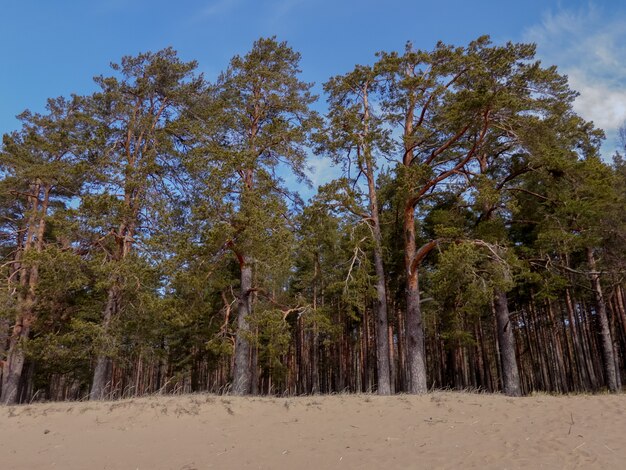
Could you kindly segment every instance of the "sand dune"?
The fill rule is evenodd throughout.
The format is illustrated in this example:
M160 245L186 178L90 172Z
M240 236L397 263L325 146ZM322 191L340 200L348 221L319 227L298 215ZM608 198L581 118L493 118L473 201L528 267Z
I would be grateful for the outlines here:
M540 396L512 399L503 396L438 392L424 396L394 396L344 395L289 398L243 398L203 395L168 397L152 397L114 402L37 404L0 408L0 469L141 469L357 469L484 468L505 469L526 468L626 468L626 396Z

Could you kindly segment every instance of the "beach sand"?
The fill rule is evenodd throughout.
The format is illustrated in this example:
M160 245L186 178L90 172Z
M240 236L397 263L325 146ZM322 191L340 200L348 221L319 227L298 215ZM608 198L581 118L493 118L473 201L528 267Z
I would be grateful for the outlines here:
M175 469L406 469L473 468L491 469L626 468L626 396L584 395L558 397L542 395L514 399L499 395L445 392L436 392L422 396L331 395L288 398L260 397L244 398L212 395L158 396L110 402L46 403L0 408L0 469L17 469L128 469L132 470Z

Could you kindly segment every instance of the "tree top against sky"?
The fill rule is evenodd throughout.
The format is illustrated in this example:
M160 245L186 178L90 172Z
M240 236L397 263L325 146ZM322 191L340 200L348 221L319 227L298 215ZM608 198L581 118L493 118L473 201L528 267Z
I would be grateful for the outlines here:
M607 132L608 139L603 152L608 158L616 147L617 130L626 118L626 6L620 0L529 0L525 2L498 2L491 0L437 2L390 0L383 4L373 0L334 2L327 0L185 0L175 4L162 0L100 0L88 3L63 0L56 2L27 1L3 4L3 26L0 30L0 40L4 73L0 74L0 133L10 132L19 126L15 116L27 108L42 111L49 96L92 93L96 88L92 76L109 73L108 65L121 57L172 46L184 60L198 60L200 70L212 81L226 68L232 56L245 53L256 38L276 35L302 54L302 80L316 83L314 91L320 93L327 78L350 71L355 64L372 64L377 51L401 50L407 40L418 48L430 50L438 40L451 44L463 45L483 34L490 34L495 44L510 41L537 42L538 56L547 65L554 64L569 77L572 88L582 93L575 103L575 110ZM328 161L312 159L314 184L324 180Z

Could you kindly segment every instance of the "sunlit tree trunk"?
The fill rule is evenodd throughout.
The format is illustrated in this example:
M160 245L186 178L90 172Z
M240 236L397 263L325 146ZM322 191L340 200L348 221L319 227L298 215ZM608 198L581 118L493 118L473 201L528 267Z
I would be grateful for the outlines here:
M20 288L22 292L18 295L16 323L13 327L2 375L2 392L0 398L0 402L6 404L13 404L19 402L19 393L26 356L23 348L24 342L28 340L35 317L34 311L37 285L39 281L39 267L36 261L27 266L23 261L20 266ZM32 250L39 252L43 250L47 215L51 188L40 181L31 186L32 193L29 197L31 208L22 256Z

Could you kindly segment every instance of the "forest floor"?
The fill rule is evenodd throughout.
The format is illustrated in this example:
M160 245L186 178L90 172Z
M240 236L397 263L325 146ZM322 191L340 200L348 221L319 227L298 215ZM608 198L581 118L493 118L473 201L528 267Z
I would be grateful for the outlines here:
M335 395L288 398L259 397L245 398L212 395L158 396L110 402L46 403L0 408L0 466L3 470L74 469L185 470L222 469L393 469L477 468L488 469L626 468L626 395L533 396L513 399L498 395L445 392L437 392L422 396Z

